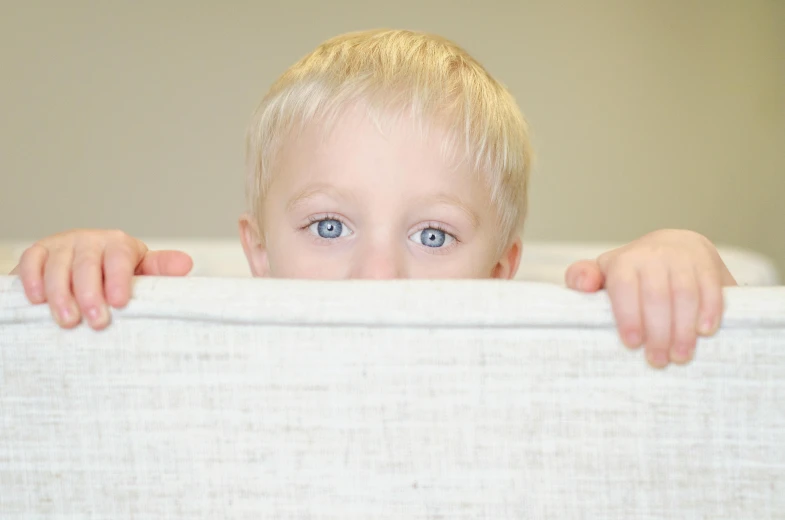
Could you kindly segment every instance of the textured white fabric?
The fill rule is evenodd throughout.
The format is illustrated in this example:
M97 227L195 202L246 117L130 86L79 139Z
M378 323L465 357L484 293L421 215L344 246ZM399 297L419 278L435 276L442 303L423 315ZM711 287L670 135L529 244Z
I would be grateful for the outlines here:
M482 281L318 282L246 279L137 279L134 299L105 332L58 330L45 307L26 304L18 279L0 277L0 518L79 519L342 519L663 518L762 519L785 518L785 287L727 289L727 316L720 334L700 342L695 363L660 371L647 368L640 352L628 352L618 343L606 295L583 295L545 284Z
M516 278L521 280L563 284L565 269L576 260L595 258L604 252L619 247L620 244L608 243L554 242L531 241L527 240L524 244L522 260ZM238 239L219 240L153 239L145 241L151 249L174 249L188 252L194 259L193 276L248 277L250 272ZM740 285L753 286L769 286L779 284L781 279L772 260L756 252L732 247L720 247L719 252ZM32 244L30 241L0 243L0 274L8 273L14 267L25 248Z

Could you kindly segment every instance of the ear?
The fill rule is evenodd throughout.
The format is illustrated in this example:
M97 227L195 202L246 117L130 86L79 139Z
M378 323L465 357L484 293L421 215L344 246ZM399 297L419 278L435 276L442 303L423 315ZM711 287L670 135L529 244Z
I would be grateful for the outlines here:
M519 267L522 253L522 240L516 237L505 250L498 262L492 270L491 277L499 279L510 279L514 278Z
M254 277L268 277L270 272L267 252L262 239L255 220L247 213L242 215L239 221L239 225L240 237L247 261Z

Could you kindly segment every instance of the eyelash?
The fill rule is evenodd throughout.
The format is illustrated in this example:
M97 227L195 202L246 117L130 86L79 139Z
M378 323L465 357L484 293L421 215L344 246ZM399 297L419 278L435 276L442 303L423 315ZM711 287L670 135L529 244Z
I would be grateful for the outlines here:
M316 243L320 245L328 245L333 243L335 239L328 239L312 234L308 229L315 223L326 220L334 220L340 222L342 226L346 226L346 221L337 215L329 213L307 217L309 218L306 225L300 227L300 231L305 233Z
M445 227L440 224L433 222L429 222L415 231L422 231L426 229L432 229L441 231L449 235L454 237L457 242L457 238L455 238L454 234L449 232Z
M441 224L434 222L426 222L425 224L415 230L414 232L421 232L427 229L432 229L440 231L448 235L453 238L452 243L444 247L434 248L430 248L421 244L416 244L421 248L426 250L427 253L436 255L448 253L461 242L455 234L449 231Z
M320 215L308 217L308 223L300 229L306 230L313 224L321 221L328 220L334 220L339 222L345 226L346 224L345 220L338 216L330 213Z

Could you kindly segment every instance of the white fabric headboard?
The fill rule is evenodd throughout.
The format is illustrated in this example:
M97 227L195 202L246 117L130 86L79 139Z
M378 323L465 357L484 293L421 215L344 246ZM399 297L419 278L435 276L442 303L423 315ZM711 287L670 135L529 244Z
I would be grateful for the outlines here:
M695 363L658 372L647 367L640 352L627 352L617 340L606 295L581 295L556 286L519 282L469 281L326 282L188 277L138 279L132 305L115 315L111 328L98 334L85 327L63 332L52 323L47 307L28 305L17 278L0 277L0 518L73 519L296 519L658 518L783 519L785 487L785 287L727 289L727 317L718 336L700 342Z

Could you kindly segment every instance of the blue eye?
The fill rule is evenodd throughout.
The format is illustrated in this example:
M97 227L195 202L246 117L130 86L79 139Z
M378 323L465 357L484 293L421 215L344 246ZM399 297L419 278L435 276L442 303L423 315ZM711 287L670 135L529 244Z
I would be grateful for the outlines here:
M454 239L454 237L442 230L434 228L426 228L411 235L410 239L427 247L434 248L440 248L447 244L451 243Z
M340 236L342 231L343 226L339 221L335 220L323 220L318 222L317 229L318 234L323 238L336 238Z
M313 234L325 239L334 239L349 235L351 232L342 222L336 219L324 219L314 222L308 227Z
M436 229L431 228L427 228L421 232L420 236L420 240L423 245L430 247L441 247L445 243L446 239L446 235L443 231Z

